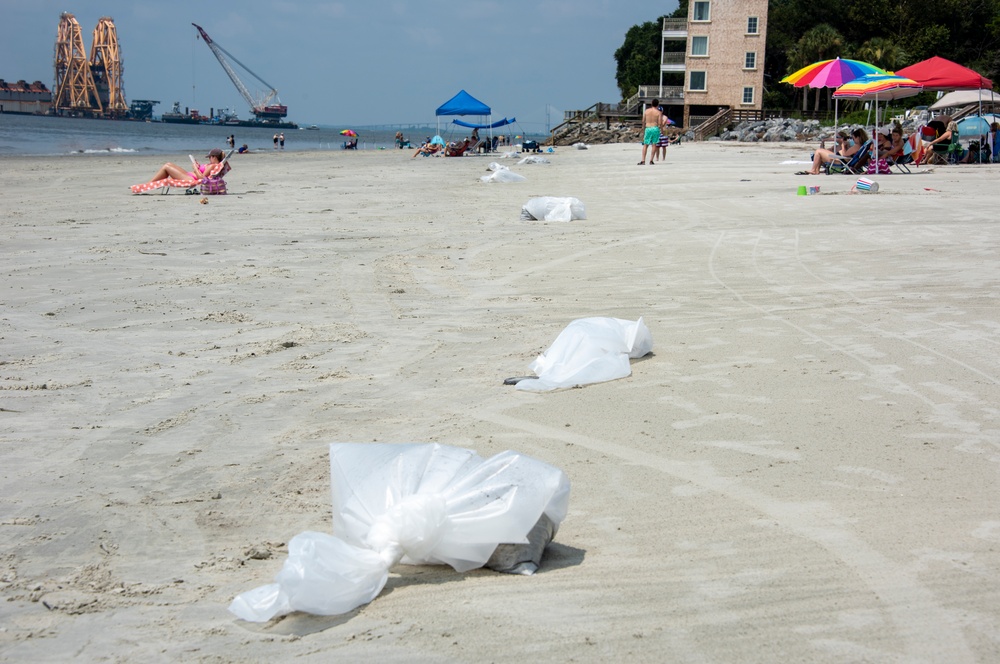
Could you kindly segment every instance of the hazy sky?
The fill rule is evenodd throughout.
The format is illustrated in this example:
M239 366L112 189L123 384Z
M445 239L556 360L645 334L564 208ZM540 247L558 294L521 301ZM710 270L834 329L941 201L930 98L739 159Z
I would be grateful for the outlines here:
M123 55L125 99L159 99L155 114L168 111L174 101L207 113L210 107L230 107L242 118L250 117L247 105L190 23L197 22L220 45L278 90L292 120L301 124L346 125L435 122L434 110L462 88L492 107L494 118L516 116L526 131L541 131L562 121L562 112L619 100L613 55L629 27L674 11L677 0L344 0L337 2L294 0L221 0L191 3L179 2L0 0L0 23L5 29L0 45L0 79L54 82L54 45L61 12L68 11L78 18L88 54L97 20L104 15L114 18ZM237 68L252 94L264 87Z

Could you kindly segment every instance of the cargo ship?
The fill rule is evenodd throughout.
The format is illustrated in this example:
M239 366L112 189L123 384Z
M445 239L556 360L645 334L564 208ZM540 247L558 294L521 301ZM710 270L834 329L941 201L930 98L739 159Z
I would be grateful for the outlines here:
M294 129L299 126L293 122L265 119L243 120L239 119L236 113L227 108L211 109L209 115L202 115L199 110L186 108L182 111L179 102L174 102L171 111L163 113L160 118L162 122L180 124L192 124L241 127L256 127L280 129Z

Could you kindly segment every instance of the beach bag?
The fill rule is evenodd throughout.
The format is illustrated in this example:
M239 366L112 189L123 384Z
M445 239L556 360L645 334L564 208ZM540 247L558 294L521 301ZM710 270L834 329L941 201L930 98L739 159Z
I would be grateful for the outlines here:
M881 158L876 161L869 161L866 171L867 174L891 174L891 168L885 158Z
M219 176L214 178L207 178L203 179L199 189L202 195L212 195L227 194L227 188L225 180Z
M212 195L227 194L227 185L223 178L228 172L232 170L227 161L223 162L223 166L216 175L202 178L200 186L200 193L203 195Z

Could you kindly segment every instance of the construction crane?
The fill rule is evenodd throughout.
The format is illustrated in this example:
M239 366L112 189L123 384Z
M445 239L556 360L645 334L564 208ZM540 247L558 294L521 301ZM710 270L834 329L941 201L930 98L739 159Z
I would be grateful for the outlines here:
M213 41L203 28L196 24L192 23L217 59L241 95L250 106L252 114L260 121L264 123L279 121L287 115L287 106L280 104L280 100L276 89L252 71L231 54ZM265 86L267 91L261 98L255 99L239 77L228 60L230 59ZM271 101L279 102L273 105Z
M64 12L60 17L55 48L55 91L53 107L59 111L99 116L104 112L98 90L94 80L83 42L82 32L79 24L73 14Z
M123 84L123 67L116 27L111 17L101 17L94 31L91 53L88 61L85 51L81 27L73 14L64 12L60 17L55 48L55 70L56 78L53 108L59 113L118 119L129 116L129 108L125 100Z
M96 88L106 114L110 116L125 116L129 109L125 99L123 84L123 65L116 27L111 17L101 17L94 31L90 59L90 67Z

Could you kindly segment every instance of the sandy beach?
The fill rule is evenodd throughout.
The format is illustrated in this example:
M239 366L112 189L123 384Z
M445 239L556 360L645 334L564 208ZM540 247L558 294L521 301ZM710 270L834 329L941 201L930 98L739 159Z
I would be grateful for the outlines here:
M910 175L877 176L878 195L852 195L849 176L795 176L810 149L800 144L685 143L654 166L637 167L638 144L556 149L548 164L512 165L524 183L483 184L490 157L410 159L411 151L265 153L235 156L227 196L131 195L127 187L151 177L163 157L6 158L0 161L3 262L0 313L0 660L14 662L112 661L645 662L988 662L1000 660L1000 228L995 207L999 165L942 167ZM535 577L398 565L378 599L342 617L294 615L261 626L236 620L226 609L234 596L271 580L285 558L288 539L304 530L330 531L329 446L332 442L437 442L474 449L484 457L512 448L563 469L573 483L568 516ZM521 393L501 382L521 374L571 320L587 316L644 317L656 344L626 379L546 394ZM521 221L521 204L540 195L578 197L589 219L569 223ZM802 184L821 186L820 195L796 196Z

